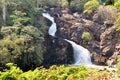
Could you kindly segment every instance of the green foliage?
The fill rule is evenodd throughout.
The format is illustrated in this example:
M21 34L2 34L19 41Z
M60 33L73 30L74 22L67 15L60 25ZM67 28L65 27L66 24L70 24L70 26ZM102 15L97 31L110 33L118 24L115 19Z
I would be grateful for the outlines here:
M120 74L120 56L117 61L117 64L118 74Z
M0 41L0 64L4 65L9 62L17 63L20 67L24 69L28 66L32 66L28 68L33 68L33 67L41 65L41 64L43 60L43 53L45 49L43 46L43 42L44 40L42 32L39 31L38 28L31 26L22 26L22 25L18 27L19 26L15 25L12 27L13 26L9 27L2 27L1 30L1 36L3 37Z
M65 7L63 6L68 6L69 5L70 7L71 2L70 0L70 3L68 2L69 0L57 0L59 1L59 5Z
M107 0L105 3L105 5L114 5L115 1L116 0Z
M44 5L51 6L60 6L65 7L63 6L68 6L69 4L67 0L40 0L38 1L41 7L42 6L43 8Z
M92 11L94 11L99 5L99 1L97 0L91 0L87 2L86 2L84 6L84 13L92 13Z
M0 45L1 43L0 48L0 58L1 56L0 61L1 64L5 64L9 62L15 62L16 61L19 56L20 58L21 53L22 54L20 50L20 46L18 45L13 41L9 39L2 39L4 40L0 40Z
M35 22L35 20L38 16L39 15L41 14L42 10L42 8L38 8L36 7L37 3L36 5L36 0L6 0L6 8L7 6L6 11L6 25L10 25L8 26L12 25L17 22L18 21L20 21L24 24L26 25L26 22L28 24L35 25L34 20ZM1 13L0 15L0 23L3 23L2 16L2 15ZM0 12L2 13L2 8L0 5ZM11 18L12 16L12 20ZM16 18L20 18L18 19ZM15 20L17 19L17 21Z
M120 15L119 15L116 20L115 24L117 25L116 30L116 31L120 31Z
M116 29L116 31L120 31L120 26L117 26Z
M37 68L33 71L30 70L26 72L24 72L17 67L16 66L15 64L9 63L10 64L6 64L11 68L9 69L4 70L4 72L0 72L0 80L100 80L106 77L103 77L107 75L108 76L110 75L107 72L103 71L99 72L102 74L98 74L100 73L96 71L98 70L92 69L88 69L83 66L70 66L66 67L62 66L62 65L58 67L54 65L52 66L48 69L42 68L44 67Z
M70 5L74 10L83 11L84 7L84 4L90 0L72 0L71 3L71 5Z
M114 7L118 9L118 14L115 24L117 25L116 30L116 31L120 31L120 10L119 12L120 8L120 0L117 0L114 5Z
M115 2L114 6L118 9L120 9L120 0L119 0Z
M91 40L91 36L89 32L83 32L82 37L82 39L86 39L84 40L89 41Z
M116 20L118 13L117 14L117 9L116 9L112 6L108 5L110 6L99 6L96 11L98 12L93 16L94 21L99 23L102 24L114 24L114 23Z
M26 15L26 13L22 13L21 11L14 10L16 11L13 11L13 14L9 16L12 18L12 21L14 25L16 24L20 24L25 25L30 23L31 21L31 19L27 17L25 17Z
M3 71L5 72L0 72L0 80L17 80L19 75L19 74L23 73L21 69L20 71L20 67L19 69L15 64L11 63L8 63L7 66L11 69L7 70Z

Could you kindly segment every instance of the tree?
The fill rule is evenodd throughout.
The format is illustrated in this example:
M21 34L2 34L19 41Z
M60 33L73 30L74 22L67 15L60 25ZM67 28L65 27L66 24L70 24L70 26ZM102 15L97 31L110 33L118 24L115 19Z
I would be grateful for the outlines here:
M19 25L21 26L13 25L15 26L6 27L2 27L0 33L3 37L4 38L0 39L0 67L4 67L6 63L10 63L10 62L18 64L18 66L22 68L24 70L32 69L36 67L41 65L43 60L43 53L45 49L45 47L43 45L44 38L43 37L41 31L38 30L38 28L31 26L27 26Z
M6 4L5 0L2 0L2 6L3 18L4 26L6 23Z
M67 0L68 2L69 7L71 4L71 0Z

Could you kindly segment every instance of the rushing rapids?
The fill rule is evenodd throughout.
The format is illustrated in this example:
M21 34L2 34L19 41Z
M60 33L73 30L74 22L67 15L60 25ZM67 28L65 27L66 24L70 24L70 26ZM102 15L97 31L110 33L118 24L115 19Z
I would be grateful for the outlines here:
M87 49L79 45L72 41L65 39L63 39L72 45L74 52L74 59L75 61L73 65L79 65L83 64L87 65L87 66L92 64L91 60L90 53ZM52 25L50 27L48 32L49 34L50 35L54 37L55 37L55 34L57 30L57 27L53 17L50 16L50 14L46 13L41 14L46 18L50 20L52 23Z

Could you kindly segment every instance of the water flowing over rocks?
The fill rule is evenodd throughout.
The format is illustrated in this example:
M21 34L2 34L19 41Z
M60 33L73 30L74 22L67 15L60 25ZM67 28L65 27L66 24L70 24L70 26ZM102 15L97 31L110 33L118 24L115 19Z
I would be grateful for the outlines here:
M55 21L57 25L57 29L56 36L60 38L63 38L61 39L56 38L55 39L55 43L52 47L51 44L53 44L51 40L52 40L52 37L50 36L46 38L46 44L48 47L48 51L45 55L45 57L49 57L48 60L45 60L46 61L51 61L51 63L53 62L57 64L58 62L66 64L66 63L70 63L70 65L73 61L73 57L68 55L73 55L73 54L72 45L71 47L69 43L67 43L63 40L62 39L68 39L73 41L78 44L81 45L89 50L92 56L92 62L96 64L103 65L107 65L111 66L115 64L118 56L120 53L120 34L119 34L120 32L116 31L116 29L114 25L113 27L113 23L107 24L107 25L100 23L99 22L94 20L93 17L97 16L96 14L92 14L92 16L88 17L87 17L88 15L83 13L75 12L73 13L70 9L66 8L55 7L57 8L49 8L48 11L55 19ZM91 38L90 42L86 41L87 40L82 39L82 35L85 31L89 32L91 36ZM49 56L53 56L51 58L51 60ZM53 46L55 45L56 47ZM55 58L52 58L53 57Z
M92 65L90 52L85 48L81 46L70 40L61 38L62 39L66 41L72 45L73 49L73 51L74 55L72 55L74 58L74 65L79 65L83 64L88 65ZM54 21L54 17L50 16L50 14L48 13L44 13L42 14L43 16L44 17L50 20L52 23L48 31L49 35L54 38L56 38L57 37L57 38L58 40L56 42L60 39L58 37L56 36L55 35L57 30L56 27L57 29L56 23ZM59 51L58 49L58 52L62 52L61 53L65 51L66 51L66 49L63 49ZM53 38L52 43L55 44L55 40ZM55 56L56 60L59 61L59 60L57 60L58 58L59 59L56 55L56 58ZM65 58L67 58L66 56ZM61 57L60 60L61 58L62 59Z

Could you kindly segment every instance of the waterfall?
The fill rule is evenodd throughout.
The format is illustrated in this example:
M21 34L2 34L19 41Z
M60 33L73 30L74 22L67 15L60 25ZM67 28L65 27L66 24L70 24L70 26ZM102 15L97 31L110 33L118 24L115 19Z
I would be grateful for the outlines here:
M49 35L53 36L54 38L55 36L55 34L57 30L56 24L53 17L50 16L50 14L46 13L41 14L46 18L50 20L52 23L52 24L49 29L48 31Z
M87 49L79 45L72 41L65 39L65 40L71 44L73 48L74 54L74 58L75 62L74 65L81 65L79 64L91 65L92 64L91 60L90 53Z
M74 65L81 65L82 63L86 65L91 65L92 64L91 60L90 53L87 49L79 45L72 41L65 39L64 40L68 42L72 45L74 52L74 58L75 62ZM57 27L53 17L50 16L50 14L46 13L41 14L46 18L50 20L52 23L52 25L50 27L48 32L49 34L50 35L55 37L55 34L57 30Z

